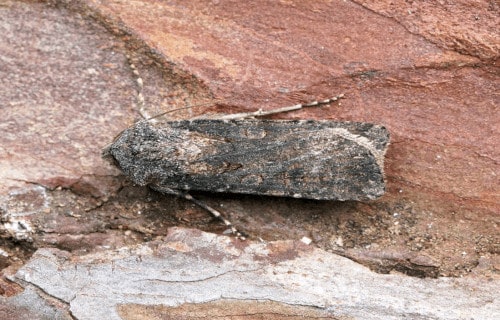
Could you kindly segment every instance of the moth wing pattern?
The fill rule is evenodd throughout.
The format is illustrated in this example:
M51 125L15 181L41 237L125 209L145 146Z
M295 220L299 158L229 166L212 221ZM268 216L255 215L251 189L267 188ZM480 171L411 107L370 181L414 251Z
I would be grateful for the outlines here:
M306 120L205 120L170 121L153 123L142 121L124 131L106 151L112 155L123 172L134 182L141 185L187 191L191 190L291 197L321 200L369 200L379 198L385 192L384 173L384 155L389 142L389 132L382 126L367 123Z

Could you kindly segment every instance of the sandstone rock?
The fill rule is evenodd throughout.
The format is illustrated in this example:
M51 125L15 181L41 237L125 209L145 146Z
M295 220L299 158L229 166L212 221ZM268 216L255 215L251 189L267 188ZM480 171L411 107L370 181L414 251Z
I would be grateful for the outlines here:
M472 279L416 279L399 274L379 275L348 259L313 248L298 241L284 241L265 243L245 242L194 230L173 228L165 238L135 247L112 251L103 251L78 257L56 249L40 249L17 274L17 278L40 289L49 296L68 304L71 314L78 319L138 319L138 314L170 318L181 310L186 318L200 313L199 308L203 307L210 315L220 314L222 319L229 319L241 311L229 308L240 303L246 306L242 314L247 314L250 310L268 316L272 319L281 319L287 316L318 317L330 319L400 319L406 317L416 319L494 319L500 312L497 291L499 282L479 283Z
M350 283L354 290L377 278L404 283L402 297L411 296L409 288L422 298L422 314L441 305L447 308L432 311L442 317L461 316L446 310L457 300L465 303L457 309L496 313L487 302L498 277L499 172L498 127L498 23L497 6L491 2L421 2L397 3L365 1L363 5L343 1L321 2L194 2L60 0L48 3L3 1L0 7L1 108L0 167L0 264L5 275L28 259L35 249L47 247L34 257L31 265L40 267L45 253L47 267L62 266L60 276L79 263L78 254L104 256L102 271L110 267L110 256L132 264L125 256L138 258L135 248L149 248L165 235L169 226L180 224L221 233L224 228L186 202L130 185L120 173L101 159L101 150L143 113L151 115L188 106L167 115L169 119L189 118L203 113L253 111L329 97L344 91L346 99L338 106L285 114L281 118L362 121L387 126L393 140L386 156L387 194L375 202L357 203L206 194L197 195L220 209L255 239L314 239L312 245L356 259L382 273L397 270L422 277L467 276L465 280L440 278L436 280L377 275L356 264L348 265L362 274ZM329 268L326 281L330 281L337 258L322 251L302 251L303 259L285 261L283 257L297 256L291 248L274 256L287 268L297 263L317 277L323 255ZM395 296L352 301L381 312L392 312L392 303L406 303ZM28 289L23 306L55 301L41 291ZM80 294L71 306L80 313L100 300ZM299 299L315 299L320 291L335 293L333 282L330 287L317 286ZM117 308L122 318L143 307L130 303ZM285 273L267 260L258 267L286 278ZM17 308L19 300L1 299L5 310ZM130 292L139 295L149 291L131 281ZM172 251L190 250L190 245L177 241ZM198 259L218 262L218 250ZM384 292L384 282L373 282L379 285L362 292ZM80 268L75 272L84 282L93 284ZM29 270L26 266L23 271L39 276L48 270ZM117 248L127 248L122 259L113 254ZM269 282L276 297L285 290ZM146 254L148 262L165 261L161 253L157 259ZM47 318L56 318L56 312L49 306ZM281 299L270 307L295 302ZM291 275L302 287L303 275ZM196 263L185 270L193 276ZM200 305L180 305L194 311ZM452 293L471 299L456 300ZM44 289L53 294L55 284ZM61 254L75 260L61 261ZM69 285L66 292L80 292ZM164 309L147 310L154 315ZM440 296L449 298L442 305ZM221 308L216 302L208 307ZM197 283L186 284L193 289Z

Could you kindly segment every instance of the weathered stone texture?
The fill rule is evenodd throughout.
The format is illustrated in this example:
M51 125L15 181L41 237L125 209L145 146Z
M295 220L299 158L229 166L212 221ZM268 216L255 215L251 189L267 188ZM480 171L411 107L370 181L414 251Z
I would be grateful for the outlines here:
M30 262L17 273L16 277L40 289L46 294L67 303L73 316L78 319L137 319L138 314L150 315L144 319L153 319L155 315L169 319L179 313L177 309L182 308L187 319L192 319L206 303L205 316L221 312L222 319L233 319L237 310L223 308L225 301L248 304L241 317L250 317L256 313L269 319L287 319L291 316L327 319L399 319L403 318L422 319L494 319L500 310L496 294L498 281L478 285L473 279L417 279L399 274L385 275L377 274L348 259L313 248L300 242L284 241L267 243L243 242L226 237L192 230L173 228L165 238L139 246L98 252L78 257L56 249L42 249L37 251ZM274 307L269 311L269 304L274 302Z
M338 0L327 2L285 1L174 1L136 0L132 1L56 0L45 3L32 1L2 1L0 8L0 264L2 271L1 294L14 296L19 288L6 281L38 248L51 247L69 251L68 257L121 248L132 248L165 235L169 226L182 225L220 233L225 228L187 202L131 185L117 170L101 159L101 150L120 132L139 118L139 110L148 115L190 106L168 114L168 119L185 119L205 113L254 111L330 97L343 92L346 98L338 105L284 114L279 118L368 122L385 126L392 136L385 163L387 193L376 201L361 203L205 194L196 195L211 205L217 206L253 237L266 240L311 238L315 246L347 256L385 274L396 271L419 277L464 276L476 302L491 298L485 293L500 273L499 241L499 130L498 5L493 1L365 1L361 4ZM31 304L8 299L4 300L7 312ZM455 279L429 281L402 277L403 281L428 284L459 281ZM57 317L51 306L46 311L49 318ZM120 307L123 316L130 310L130 305ZM64 310L67 304L59 300L57 309ZM137 81L135 70L139 71L143 86ZM436 309L434 297L427 304ZM31 291L24 296L35 302ZM355 288L366 284L353 281ZM139 90L146 101L142 106ZM62 263L69 270L70 261Z

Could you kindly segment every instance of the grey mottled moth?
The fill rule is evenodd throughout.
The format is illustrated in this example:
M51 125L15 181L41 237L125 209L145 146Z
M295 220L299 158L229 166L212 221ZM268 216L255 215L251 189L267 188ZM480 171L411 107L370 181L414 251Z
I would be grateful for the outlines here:
M318 120L259 120L246 118L270 113L259 111L253 113L222 116L216 119L201 119L157 122L141 121L123 131L104 152L113 157L118 167L137 185L147 185L160 192L178 195L195 202L222 219L220 213L191 197L187 192L191 190L213 192L236 193L327 200L369 200L379 198L385 192L384 173L384 157L389 141L389 132L382 126L367 123ZM330 103L340 97L323 101L273 110L272 113L293 110L307 106ZM223 219L227 225L232 226L228 221Z

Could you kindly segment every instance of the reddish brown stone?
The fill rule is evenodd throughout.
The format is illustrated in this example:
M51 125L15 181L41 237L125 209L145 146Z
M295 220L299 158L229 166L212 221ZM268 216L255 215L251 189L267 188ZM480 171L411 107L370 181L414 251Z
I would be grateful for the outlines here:
M124 304L117 307L120 317L126 320L169 319L175 318L181 319L188 314L190 318L206 318L208 315L213 318L224 320L237 318L279 320L289 320L309 318L312 319L326 319L336 320L341 319L317 308L305 306L292 306L282 303L270 301L242 301L220 300L207 303L187 303L178 307L154 306L148 306L136 304Z
M391 5L387 2L356 4L337 1L326 4L299 2L282 3L200 2L164 2L150 1L101 3L87 0L88 10L98 13L113 25L124 25L175 70L187 71L204 83L215 97L224 101L223 112L245 109L267 108L345 92L347 98L339 107L305 111L281 116L288 118L319 118L375 122L387 126L392 134L392 142L387 155L388 194L381 200L367 207L355 206L370 218L387 220L370 243L397 248L407 247L443 258L442 269L451 270L456 262L452 255L446 259L447 246L473 248L474 254L456 257L465 268L482 254L495 251L493 243L498 242L496 227L500 200L498 193L499 154L497 146L499 117L497 92L499 88L498 69L493 61L498 57L497 8L484 2L473 4L462 2L447 5L435 3ZM274 200L263 207L250 200L243 211L252 218L238 214L239 219L253 220L254 212L281 212L284 201ZM347 236L344 231L371 228L347 209L354 226L336 233ZM292 218L300 225L300 214L308 215L312 208L298 208ZM254 232L262 234L266 228L261 222L249 227ZM405 221L389 220L383 214L404 216ZM450 221L469 221L464 224L450 226ZM361 238L353 239L353 246L361 246ZM485 241L471 235L487 234ZM424 247L413 239L426 239ZM306 224L306 229L322 230ZM395 230L391 223L401 223Z
M220 232L224 227L183 201L127 185L119 173L101 159L101 149L138 116L136 79L126 58L128 52L144 80L145 110L150 114L208 102L216 107L187 109L168 114L173 118L187 117L209 111L234 112L287 105L346 93L341 105L286 114L279 117L367 121L387 126L393 138L386 157L388 192L380 201L365 203L318 202L276 198L197 195L213 205L223 204L221 210L252 236L267 239L312 237L320 247L354 257L355 250L398 252L404 257L410 250L418 263L399 259L406 268L419 268L423 256L437 262L426 275L464 275L480 264L479 274L494 276L498 274L496 259L498 252L499 194L499 128L498 29L498 9L493 2L417 2L397 3L366 1L362 5L341 1L324 2L158 1L52 1L65 4L72 12L38 3L11 2L1 10L2 39L0 54L5 62L0 73L9 85L0 87L0 94L7 104L0 111L3 126L0 144L0 191L2 222L0 233L2 241L25 241L4 228L14 218L30 224L34 231L29 236L34 247L51 245L76 250L93 250L97 247L113 247L140 242L165 234L167 226L179 224ZM120 37L111 37L104 28L95 24L93 18ZM45 193L33 194L33 184L41 186Z
M22 287L18 284L14 282L7 280L3 275L1 276L0 277L0 296L9 297L17 294L22 291Z
M409 32L420 35L441 47L483 59L498 59L500 50L500 38L497 27L500 23L500 4L496 1L469 1L465 0L449 1L412 1L398 2L387 0L383 1L366 0L368 1L354 1L380 14L394 19L403 25Z

